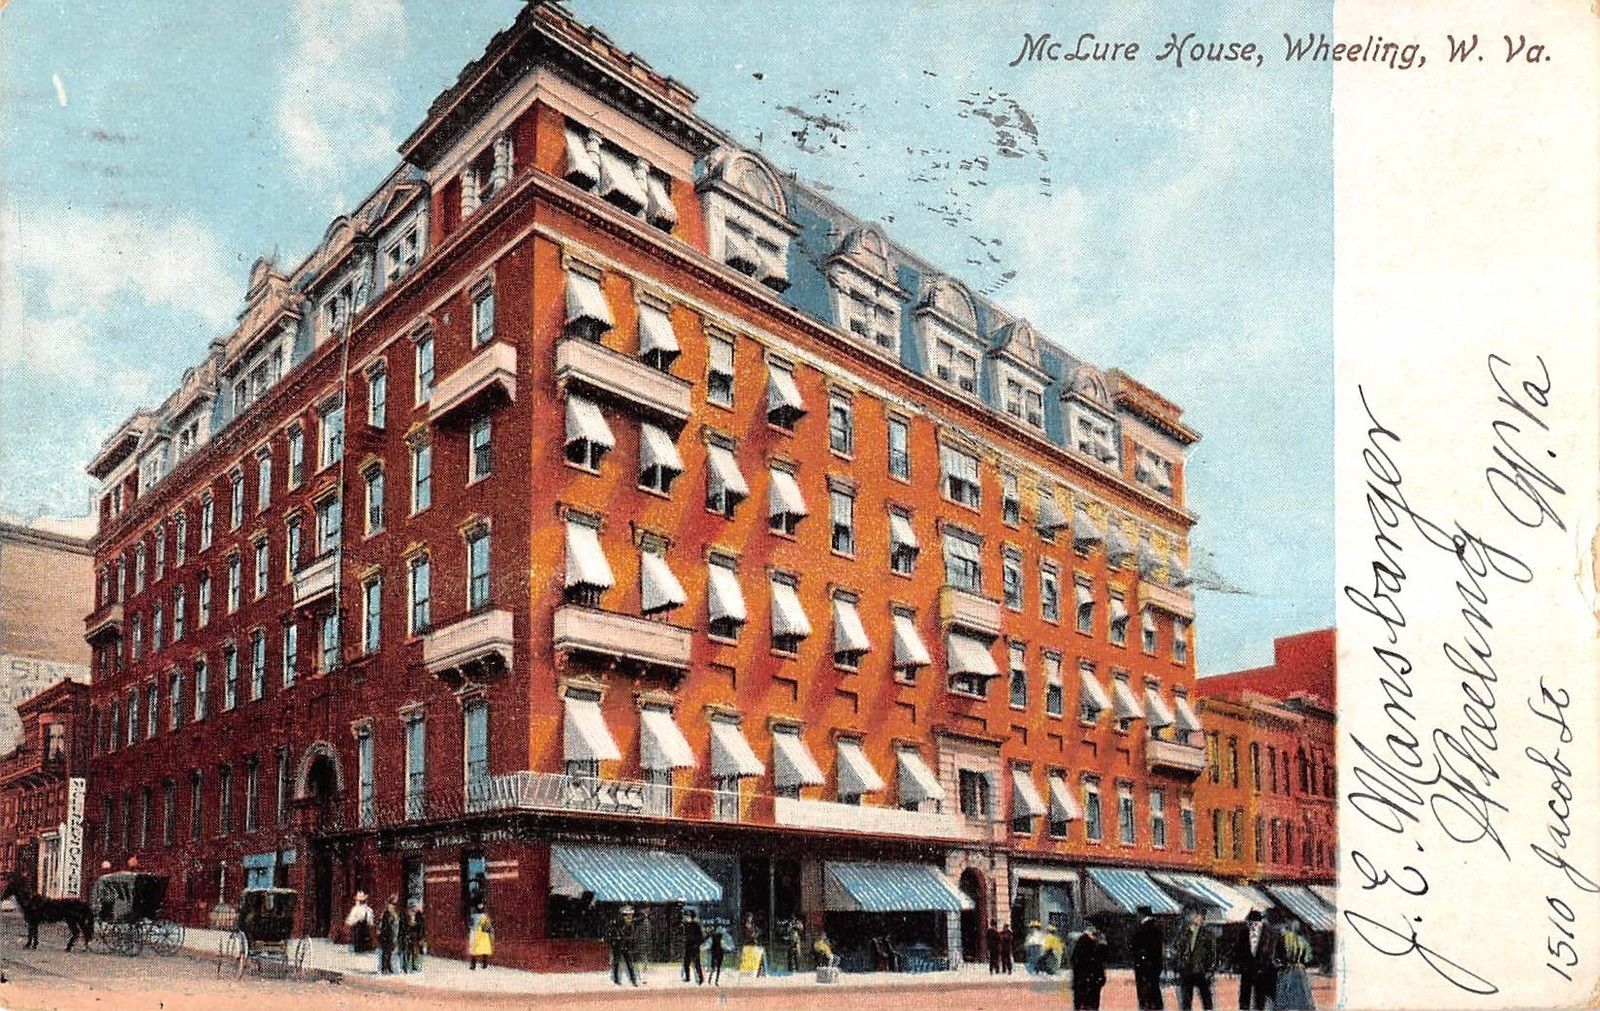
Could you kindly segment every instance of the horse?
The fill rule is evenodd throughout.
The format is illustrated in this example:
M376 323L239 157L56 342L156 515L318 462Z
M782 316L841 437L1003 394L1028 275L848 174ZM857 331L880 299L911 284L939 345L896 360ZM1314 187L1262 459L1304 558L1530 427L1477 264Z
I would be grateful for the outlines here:
M94 932L94 914L88 902L75 898L48 898L34 892L28 880L17 871L12 871L7 878L0 900L14 896L28 928L28 938L24 948L36 949L38 945L38 927L41 922L64 922L71 932L65 949L70 952L81 935L83 942L80 951L87 951Z

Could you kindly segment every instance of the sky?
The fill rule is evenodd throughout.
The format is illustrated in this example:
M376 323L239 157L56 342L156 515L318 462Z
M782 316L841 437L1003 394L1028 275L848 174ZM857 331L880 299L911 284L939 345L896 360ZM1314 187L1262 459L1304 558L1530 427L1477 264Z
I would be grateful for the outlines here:
M1202 674L1269 663L1273 636L1332 624L1332 78L1324 66L1174 65L1152 59L1169 33L1281 46L1281 34L1328 29L1332 6L1161 2L898 2L725 0L687 17L685 0L575 1L572 11L698 92L701 114L1013 312L1072 353L1106 368L1120 367L1183 406L1187 423L1204 433L1188 459L1188 506L1199 516L1192 547L1236 593L1199 590L1196 654ZM181 0L16 0L0 9L0 510L24 515L85 513L93 487L82 468L104 437L137 406L155 406L237 317L250 264L263 253L298 263L336 214L351 209L398 161L396 149L432 100L520 9L522 0L288 0L280 5ZM1074 41L1083 32L1142 45L1134 63L1023 63L1013 68L1025 31Z

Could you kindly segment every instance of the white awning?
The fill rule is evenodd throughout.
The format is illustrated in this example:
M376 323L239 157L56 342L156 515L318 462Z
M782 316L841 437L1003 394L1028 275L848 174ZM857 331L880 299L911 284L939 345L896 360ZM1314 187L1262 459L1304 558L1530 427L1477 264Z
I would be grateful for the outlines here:
M1047 664L1046 683L1047 687L1065 688L1059 658L1047 657L1047 661L1054 661Z
M1141 625L1143 631L1154 633L1157 629L1157 623L1151 610L1147 608L1142 612L1142 618Z
M641 768L651 771L668 771L681 768L693 768L697 763L692 749L674 720L671 712L663 709L646 708L641 711Z
M684 604L688 600L685 591L663 556L649 551L640 551L641 593L641 612L649 614Z
M1122 532L1119 524L1112 522L1108 524L1106 544L1107 557L1114 565L1134 556L1134 551L1126 537Z
M835 636L834 653L864 653L870 650L870 643L855 603L845 598L836 596L833 600L833 613Z
M672 437L664 430L650 423L640 423L640 456L641 468L659 467L674 473L681 473L684 468L683 463Z
M864 752L859 741L846 738L837 740L837 767L838 793L842 796L856 796L883 790L886 784Z
M746 606L735 572L727 566L712 563L708 565L709 577L708 611L711 620L728 619L740 622L747 620Z
M653 224L670 228L677 223L678 219L676 208L672 201L668 184L656 175L651 174L647 176L647 195L648 199L646 217Z
M760 265L759 274L761 281L769 286L782 290L788 287L787 268L787 242L781 248L774 248L758 243L756 250Z
M600 154L600 171L599 194L604 197L621 197L637 209L647 206L647 197L633 163L615 152L602 148Z
M607 422L596 404L576 394L568 393L566 399L566 445L579 441L585 441L608 450L614 448L615 440Z
M916 627L914 620L908 615L896 613L893 620L894 628L894 662L897 667L918 667L931 665L932 658Z
M1102 529L1083 507L1075 508L1073 522L1073 537L1075 545L1084 546L1100 543L1105 538Z
M773 767L774 785L779 789L822 785L825 781L825 775L797 731L790 729L775 729L773 733Z
M795 588L787 583L772 579L770 583L772 603L771 622L773 636L792 636L804 638L811 634L811 626L797 595Z
M808 515L803 496L793 475L785 470L773 469L768 472L770 477L769 494L769 516L793 515L802 517Z
M1091 586L1080 583L1075 584L1075 598L1078 606L1091 605L1094 603L1094 594Z
M736 459L727 448L713 443L707 445L707 455L711 480L717 486L726 494L742 499L748 496L749 488L740 470Z
M1201 722L1185 696L1179 694L1175 699L1175 724L1178 730L1185 733L1199 732L1202 728Z
M1018 816L1038 816L1044 814L1047 809L1032 778L1031 770L1019 768L1012 768L1013 798L1013 815Z
M676 358L681 349L672 326L668 313L655 306L642 304L639 307L639 330L638 353L642 357L651 352L658 352L669 359Z
M595 151L590 149L590 138L582 131L569 127L565 130L566 154L565 177L583 187L587 188L595 184L599 177L599 166Z
M1176 588L1188 587L1193 581L1190 571L1181 563L1177 553L1169 553L1168 564L1169 583Z
M1138 568L1140 576L1147 579L1153 578L1155 574L1161 565L1161 559L1154 551L1148 538L1141 538L1138 547Z
M1161 698L1156 688L1147 686L1145 690L1145 704L1144 709L1147 726L1156 729L1170 726L1176 721L1172 711Z
M725 263L746 274L759 273L762 267L762 258L754 240L734 230L730 227L723 230L723 259Z
M980 640L952 630L947 634L947 662L949 674L971 674L983 677L998 677L999 671L988 646Z
M920 545L909 518L903 514L896 512L889 512L891 544L892 549L904 548L915 551L920 549Z
M953 476L975 484L980 483L979 463L976 456L949 445L940 445L941 467L944 477L948 478Z
M1038 503L1038 525L1039 529L1048 533L1053 533L1067 525L1067 518L1051 496L1041 491Z
M1093 707L1099 710L1105 710L1111 708L1111 701L1104 688L1100 683L1092 670L1080 667L1080 686L1083 698L1091 703Z
M712 769L714 777L758 777L765 774L765 766L756 756L737 723L715 719L711 721L712 742Z
M1143 716L1142 708L1127 681L1121 678L1114 678L1112 684L1113 708L1117 719L1135 719Z
M613 573L599 543L597 528L569 520L566 525L566 575L565 586L569 588L584 586L606 589L614 585Z
M1061 775L1052 775L1048 777L1049 783L1051 817L1056 820L1063 821L1081 820L1083 816L1080 806L1072 790L1065 777Z
M768 400L767 410L769 414L776 411L785 409L797 414L805 414L806 408L792 373L786 369L769 366L767 394Z
M897 784L901 804L919 803L929 799L944 802L946 794L937 777L928 766L917 751L910 749L902 749L897 752L897 763L898 767Z
M569 325L579 321L589 321L597 325L600 330L607 330L614 326L614 319L598 280L580 271L568 270L566 274L566 321Z
M1110 602L1110 609L1111 621L1115 623L1127 621L1130 615L1125 603L1121 598L1113 597Z
M597 761L620 760L621 754L607 727L597 701L568 695L564 699L564 756L567 761Z

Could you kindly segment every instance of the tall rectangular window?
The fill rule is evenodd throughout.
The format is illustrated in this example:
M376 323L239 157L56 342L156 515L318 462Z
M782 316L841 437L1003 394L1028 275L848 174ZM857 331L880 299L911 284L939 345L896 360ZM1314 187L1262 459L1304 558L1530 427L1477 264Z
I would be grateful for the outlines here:
M1048 716L1062 716L1064 712L1064 686L1062 674L1062 659L1059 655L1048 653L1044 657L1046 680L1045 708Z
M406 772L405 793L407 819L419 819L426 816L426 772L425 721L419 714L406 721Z
M1183 836L1183 848L1188 851L1194 851L1197 847L1197 839L1195 815L1192 798L1184 797L1180 803L1180 817Z
M175 731L183 725L183 714L185 685L182 670L176 668L169 673L168 700L169 717L168 721L169 730Z
M493 468L492 445L492 422L490 416L484 415L472 421L469 434L470 458L470 480L475 481L489 476Z
M336 670L341 666L341 643L339 615L337 611L331 611L319 616L319 646L320 668L324 673Z
M259 599L267 593L269 576L269 545L267 540L264 536L255 542L254 549L253 584L254 597Z
M135 548L134 583L134 593L138 594L144 590L146 582L147 550L145 544L141 543Z
M830 397L828 416L829 422L829 445L832 452L846 456L853 456L854 442L853 408L849 397L834 395Z
M235 553L229 556L227 567L227 613L233 613L239 609L241 597L241 560L239 554Z
M482 699L474 699L464 706L464 759L467 796L469 800L486 800L490 776L489 767L489 746L488 703Z
M275 824L282 826L288 824L292 797L292 787L290 757L288 748L280 746L276 750Z
M193 717L196 722L206 719L209 714L209 672L205 660L196 660L194 667L194 688Z
M953 501L976 509L981 507L981 487L978 457L950 446L941 446L941 461L943 473L945 494Z
M208 494L201 499L201 519L199 547L202 551L208 549L213 542L214 528L214 499Z
M943 533L947 584L959 589L975 593L982 593L981 547L973 540L948 529Z
M1014 642L1009 644L1009 675L1010 705L1015 708L1025 708L1028 701L1028 686L1026 666L1026 652L1024 644Z
M237 652L234 647L230 646L224 649L224 664L223 711L231 711L237 703L238 681L238 663Z
M164 525L157 525L154 537L154 558L155 564L154 581L158 582L164 578L165 572L166 544L166 533Z
M233 771L231 765L223 764L219 769L218 826L219 835L227 835L232 831L233 819Z
M708 367L706 391L706 398L709 403L724 407L732 407L734 397L734 345L732 339L716 334L708 334Z
M1002 553L1003 601L1005 606L1014 611L1021 611L1023 604L1022 575L1022 559L1020 551L1008 547Z
M186 595L183 587L176 587L173 592L173 642L179 642L185 634L186 616Z
M159 692L157 682L153 679L148 682L146 689L146 709L145 734L147 738L153 738L157 732L159 723Z
M382 586L381 579L375 577L363 584L363 647L365 654L377 653L381 642L381 612Z
M1002 472L1002 521L1009 526L1019 526L1021 521L1021 501L1017 474L1009 472Z
M903 480L910 480L911 464L909 446L909 424L905 419L891 416L888 420L888 468L890 476Z
M263 450L257 458L257 512L266 510L269 506L271 501L272 463L270 452Z
M251 700L258 700L264 696L266 683L266 642L264 632L257 630L251 634Z
M489 284L481 288L474 294L472 304L472 319L473 341L475 347L488 343L494 335L495 295L493 285Z
M426 442L412 447L411 454L411 510L413 514L427 509L431 503L431 444Z
M299 487L304 481L305 474L304 433L298 424L289 429L287 437L288 455L288 485L291 489Z
M187 524L186 513L180 511L175 518L174 535L175 564L180 566L185 564L187 556Z
M192 770L190 781L190 837L197 840L202 836L203 814L203 775L200 770Z
M176 826L176 783L169 778L164 780L163 787L162 844L170 847L175 840Z
M835 488L830 491L831 545L833 551L845 555L855 555L855 531L853 517L854 496L845 489Z
M242 471L234 471L230 476L230 529L238 529L242 524L244 513L245 479Z
M244 789L244 828L246 832L253 832L259 828L259 770L257 757L253 755L246 759Z
M1165 796L1163 791L1158 789L1151 789L1148 796L1151 824L1151 836L1152 844L1156 847L1165 847L1167 842L1165 808Z
M152 631L151 644L152 652L160 650L163 646L164 630L164 607L158 603L153 606L152 617Z
M1084 814L1085 834L1086 840L1098 842L1103 838L1103 823L1101 799L1098 780L1084 780Z
M1249 753L1252 789L1258 793L1262 786L1261 763L1261 747L1259 742L1251 742L1249 746Z
M381 467L375 465L365 472L365 532L369 535L382 531L384 527L384 473Z
M415 403L420 404L427 402L431 396L434 383L434 346L432 333L425 331L416 338L414 351L415 371Z
M1060 602L1059 575L1051 565L1041 565L1040 580L1041 617L1048 622L1058 622L1060 618Z
M1118 802L1119 836L1120 842L1125 845L1133 845L1136 841L1136 829L1134 796L1130 785L1118 785Z
M359 826L364 827L371 827L376 823L375 778L372 733L370 727L362 727L357 733L358 810Z
M414 635L427 631L431 625L431 567L429 555L423 554L411 560L408 573L409 619L409 632Z
M286 522L285 554L286 566L286 571L290 577L298 570L300 561L301 535L301 518L297 515L288 518Z
M490 532L487 527L479 526L470 531L467 536L468 577L467 594L469 611L477 611L489 606L491 598L490 561Z
M331 496L318 502L315 507L316 513L317 553L319 558L325 556L338 548L341 542L342 513L340 497Z
M319 470L327 467L342 459L344 450L344 406L342 402L325 408L321 412L319 428Z
M287 688L295 684L297 676L298 652L298 623L292 616L285 620L282 631L282 660L281 679L282 687Z
M385 427L386 419L387 385L386 370L380 366L370 371L367 381L368 391L367 408L367 419L369 426L380 429Z
M1211 812L1213 851L1213 859L1223 859L1225 845L1224 832L1223 811L1213 808Z

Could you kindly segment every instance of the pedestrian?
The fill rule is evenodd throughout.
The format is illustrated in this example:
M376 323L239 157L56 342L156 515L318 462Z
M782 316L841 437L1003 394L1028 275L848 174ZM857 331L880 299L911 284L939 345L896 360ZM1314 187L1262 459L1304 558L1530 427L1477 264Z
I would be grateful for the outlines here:
M760 943L761 935L752 913L746 912L742 926L742 948L740 954L739 970L741 974L750 973L760 977L766 974L765 948Z
M989 971L991 975L1001 973L1001 940L997 922L992 920L986 932L985 939L988 950Z
M414 900L407 909L402 926L401 965L402 972L418 972L421 967L421 958L426 946L426 930L423 903L419 900Z
M1013 973L1014 963L1014 943L1012 930L1010 924L1006 923L1001 928L999 937L1001 966L1003 974L1009 975Z
M686 984L690 979L690 970L692 965L697 985L703 985L705 980L701 956L701 947L705 939L704 931L694 909L685 909L683 915L683 956L682 979Z
M820 933L813 947L818 967L832 969L838 966L838 958L825 931Z
M709 974L713 985L720 986L720 975L728 946L728 938L723 924L719 922L714 924L707 942L709 958Z
M1241 1010L1251 1008L1261 1011L1275 995L1278 971L1275 962L1277 931L1274 926L1264 921L1261 911L1252 909L1246 916L1246 930L1241 934L1235 950L1235 966L1239 975L1239 989L1238 1006Z
M1078 1011L1099 1011L1101 992L1106 982L1106 966L1108 955L1108 947L1097 924L1090 922L1074 944L1071 954L1072 980L1074 1007Z
M374 947L373 938L374 914L367 902L367 892L357 891L354 902L345 919L345 924L348 930L352 951L356 953L370 953Z
M1025 936L1024 943L1025 967L1029 973L1037 973L1043 950L1045 935L1039 920L1030 921L1028 932Z
M1160 984L1160 980L1164 959L1164 930L1148 905L1141 905L1135 910L1140 920L1129 941L1134 968L1138 1008L1158 1011L1164 1007Z
M1052 924L1046 931L1041 958L1041 971L1047 975L1054 975L1065 966L1065 946L1057 927Z
M1307 975L1307 969L1314 957L1310 942L1305 938L1301 925L1292 917L1288 917L1284 928L1277 942L1278 975L1273 1005L1274 1011L1314 1011L1315 1006Z
M621 985L620 970L625 964L630 984L637 987L639 983L635 962L634 946L637 938L637 930L634 920L634 911L631 905L623 905L619 911L619 915L613 926L610 939L611 955L611 974L614 985Z
M482 903L477 903L469 921L469 937L468 941L469 969L488 968L493 954L493 944L494 930L492 920L485 910Z
M801 956L804 933L804 924L798 917L792 917L784 924L784 933L787 951L788 969L791 974L799 973L801 966Z
M378 921L379 974L394 974L394 954L400 939L400 916L398 908L398 895L391 894Z
M1213 1008L1212 980L1217 967L1217 950L1215 936L1203 926L1204 914L1200 908L1190 908L1185 914L1185 923L1177 941L1176 959L1178 964L1179 1002L1182 1011L1189 1011L1195 991L1199 993L1202 1008L1209 1011Z

